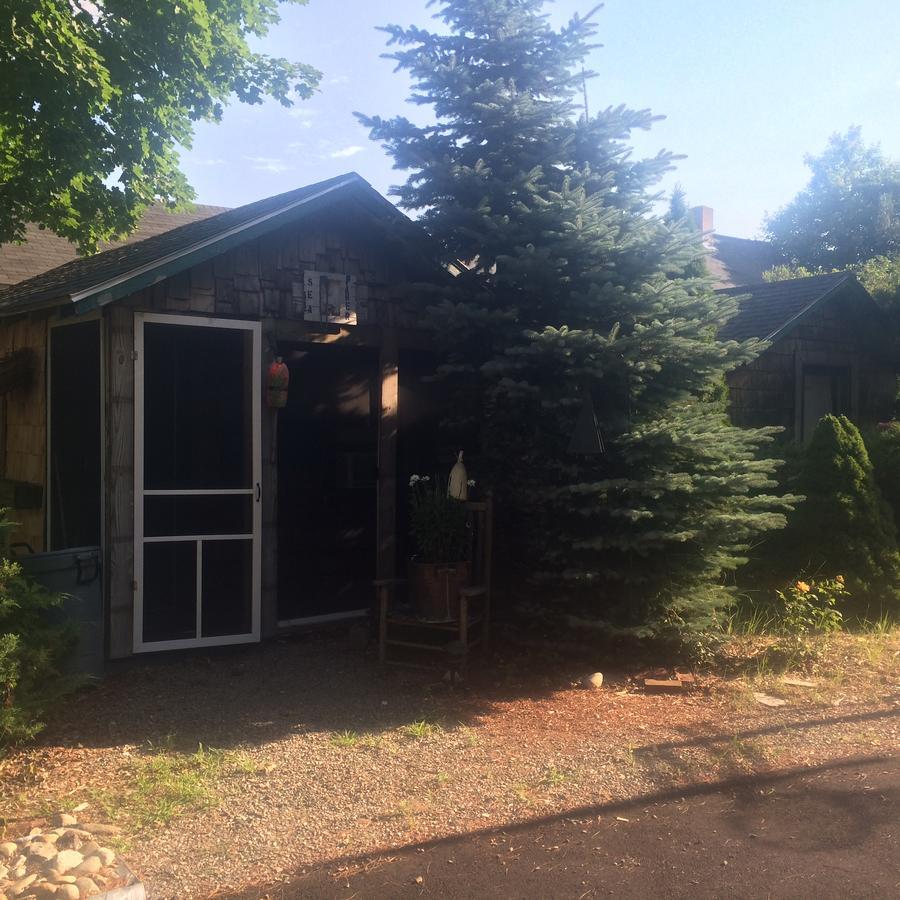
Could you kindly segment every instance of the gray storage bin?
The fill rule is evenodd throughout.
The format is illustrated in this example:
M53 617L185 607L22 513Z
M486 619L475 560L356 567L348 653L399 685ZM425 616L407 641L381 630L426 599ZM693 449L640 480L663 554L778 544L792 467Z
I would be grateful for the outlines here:
M49 591L66 595L64 605L52 614L62 620L74 625L78 640L66 665L67 672L97 676L103 675L104 661L104 631L101 565L101 552L99 547L80 547L70 549L34 554L21 554L16 557L24 572Z

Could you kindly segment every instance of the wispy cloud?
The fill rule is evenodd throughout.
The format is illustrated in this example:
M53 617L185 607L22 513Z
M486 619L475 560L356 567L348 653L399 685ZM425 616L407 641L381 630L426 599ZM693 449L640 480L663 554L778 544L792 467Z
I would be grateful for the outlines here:
M298 124L304 128L312 128L315 119L318 115L318 111L308 107L297 106L292 108L288 112L289 116L298 120Z
M246 160L251 163L254 170L271 173L279 173L291 170L293 167L284 160L279 158L263 157L245 157Z
M222 158L205 158L207 159L198 160L196 163L197 165L208 166L216 166L225 164L227 161Z
M341 75L329 79L327 82L328 85L344 85L350 83L350 77L346 75Z
M334 151L329 154L330 158L337 159L351 157L361 152L364 148L358 145L350 145Z

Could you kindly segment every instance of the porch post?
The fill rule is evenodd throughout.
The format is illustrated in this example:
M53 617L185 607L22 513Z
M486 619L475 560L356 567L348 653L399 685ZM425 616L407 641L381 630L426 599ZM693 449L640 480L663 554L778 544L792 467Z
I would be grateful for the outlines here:
M134 310L123 304L113 304L106 315L107 366L106 371L107 406L106 411L106 551L106 606L108 613L108 656L113 659L130 656L133 651L133 630L135 587L134 562L134 506L135 492L134 455L135 423L135 379Z
M397 454L399 397L399 383L398 342L396 329L385 327L379 361L381 394L379 408L377 521L377 547L376 578L381 579L394 577L396 573L396 540Z
M278 476L277 437L278 411L267 407L266 399L266 373L277 352L277 341L275 333L276 319L265 317L262 321L262 350L260 362L262 369L262 385L260 426L262 430L261 439L262 521L261 544L261 634L263 638L274 636L277 632L278 612Z

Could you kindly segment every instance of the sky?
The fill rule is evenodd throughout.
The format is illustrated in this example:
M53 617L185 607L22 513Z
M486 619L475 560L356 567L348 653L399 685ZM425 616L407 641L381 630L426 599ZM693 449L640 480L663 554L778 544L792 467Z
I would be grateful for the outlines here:
M830 134L859 124L865 141L880 144L887 155L900 159L900 54L895 50L900 29L900 1L886 0L608 0L596 18L602 47L594 50L585 64L598 75L587 84L590 112L622 103L666 116L649 131L634 135L635 155L651 155L663 148L686 156L660 186L668 193L677 181L685 188L689 204L712 206L718 233L758 238L764 217L787 203L807 181L804 153L820 153ZM405 102L410 86L406 74L393 72L393 61L381 58L387 36L376 27L389 23L435 27L425 0L311 0L307 6L281 5L282 19L257 46L265 52L311 63L323 72L320 91L288 110L271 101L254 107L236 103L225 110L223 122L198 124L192 149L183 151L182 164L201 202L233 207L348 171L358 172L384 194L405 177L353 116L353 112L421 118L422 112ZM561 25L575 12L587 13L594 0L558 0L545 8L554 24Z

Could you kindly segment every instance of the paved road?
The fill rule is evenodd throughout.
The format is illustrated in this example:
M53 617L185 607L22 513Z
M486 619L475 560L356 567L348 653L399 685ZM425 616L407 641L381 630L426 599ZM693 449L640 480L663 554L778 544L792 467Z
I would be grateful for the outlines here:
M900 898L900 757L851 761L767 778L738 781L645 798L642 803L609 805L575 811L566 817L534 821L521 826L407 847L390 854L342 861L360 870L350 876L336 877L341 861L300 877L291 884L243 893L240 898L425 898L574 898L757 898Z

